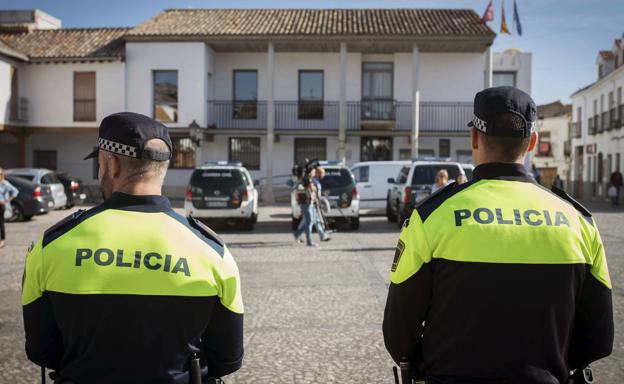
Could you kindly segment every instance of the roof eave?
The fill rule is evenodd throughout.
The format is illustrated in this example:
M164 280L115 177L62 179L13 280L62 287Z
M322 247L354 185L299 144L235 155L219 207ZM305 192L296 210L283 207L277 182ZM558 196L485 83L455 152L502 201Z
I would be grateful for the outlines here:
M123 62L125 57L117 56L110 56L108 57L68 57L36 58L31 58L30 61L32 63L53 63L76 62Z
M4 49L0 46L0 55L2 55L10 58L15 59L26 62L27 62L31 61L27 55L9 50Z

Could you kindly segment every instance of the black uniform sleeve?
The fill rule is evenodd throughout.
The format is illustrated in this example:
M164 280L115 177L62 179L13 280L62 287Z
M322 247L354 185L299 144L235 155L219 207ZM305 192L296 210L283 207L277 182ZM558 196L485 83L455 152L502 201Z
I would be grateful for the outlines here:
M575 314L574 325L568 356L568 364L570 369L580 369L595 361L611 354L614 340L614 327L611 285L602 242L596 229L593 247L595 256L593 263L590 267L582 286Z
M42 288L41 280L43 275L42 250L42 241L40 240L29 252L27 256L23 279L22 296L23 319L25 334L25 348L28 359L38 365L59 370L64 351L61 332L56 323L49 298Z
M431 252L423 228L423 223L415 210L409 221L403 228L397 248L390 277L391 282L389 289L384 315L383 330L385 345L393 360L398 363L406 359L411 363L412 371L418 374L418 368L422 360L422 343L423 325L429 309L432 291L432 285Z
M221 377L236 371L241 367L244 352L243 347L243 314L239 314L231 311L223 306L218 300L214 307L212 315L208 326L202 337L202 347L205 360L208 367L208 375L211 377Z

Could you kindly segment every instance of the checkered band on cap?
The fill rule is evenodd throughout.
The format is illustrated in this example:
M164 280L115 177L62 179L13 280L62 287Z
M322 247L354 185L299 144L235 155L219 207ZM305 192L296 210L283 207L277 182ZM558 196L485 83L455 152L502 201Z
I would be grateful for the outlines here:
M475 128L484 133L486 133L487 129L487 124L486 122L475 115L473 115L473 119L472 121Z
M98 148L114 153L131 157L136 158L138 157L137 152L137 148L131 146L101 138L98 138Z

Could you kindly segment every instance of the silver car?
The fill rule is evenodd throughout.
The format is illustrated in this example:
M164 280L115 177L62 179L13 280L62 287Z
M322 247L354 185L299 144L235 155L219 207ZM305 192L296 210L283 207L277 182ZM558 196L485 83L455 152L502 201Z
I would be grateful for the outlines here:
M67 198L63 184L61 182L53 171L41 168L15 168L13 169L9 169L5 171L7 175L12 175L26 179L36 184L40 184L49 186L54 200L54 209L60 209L65 207L67 203Z

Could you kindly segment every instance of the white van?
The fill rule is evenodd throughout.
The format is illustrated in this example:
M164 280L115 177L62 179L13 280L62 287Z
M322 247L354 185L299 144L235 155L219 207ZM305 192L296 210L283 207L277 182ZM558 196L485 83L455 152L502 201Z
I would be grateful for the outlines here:
M388 182L388 178L396 178L402 167L411 165L411 161L371 161L367 162L362 162L354 164L351 169L357 184L357 189L360 194L360 209L384 209L386 206L388 191L391 186Z

